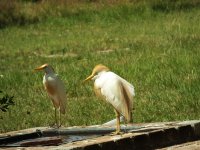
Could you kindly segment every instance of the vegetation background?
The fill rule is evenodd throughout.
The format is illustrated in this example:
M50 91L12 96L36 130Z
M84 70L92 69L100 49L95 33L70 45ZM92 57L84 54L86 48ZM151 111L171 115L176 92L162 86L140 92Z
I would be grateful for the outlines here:
M93 92L93 87L92 83L86 84L81 83L91 72L95 65L101 63L107 65L113 71L134 84L136 92L134 103L133 119L135 123L140 122L172 121L179 120L200 119L200 113L200 18L200 0L153 0L0 0L0 89L3 93L13 96L14 106L10 106L8 112L0 112L0 132L3 132L39 126L47 126L54 121L54 113L52 104L43 88L42 82L43 72L37 73L32 72L34 68L45 63L51 64L64 82L67 88L67 92L68 101L67 106L68 112L64 120L64 126L84 125L101 124L114 118L113 108L97 98Z

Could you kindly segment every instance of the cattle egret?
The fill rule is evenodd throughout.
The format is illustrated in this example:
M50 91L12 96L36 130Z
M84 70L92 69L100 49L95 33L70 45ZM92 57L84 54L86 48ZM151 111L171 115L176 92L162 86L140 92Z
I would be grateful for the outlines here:
M46 64L43 65L37 68L34 69L37 70L44 70L45 74L43 78L43 84L47 92L53 103L55 110L55 120L57 127L60 127L61 125L61 113L64 114L65 114L66 108L66 98L65 87L63 83L59 78L57 74L55 74L54 70L50 65ZM59 109L59 122L58 124L57 115L57 109Z
M133 97L135 94L134 90L134 86L116 74L110 71L109 68L101 64L95 66L93 70L91 75L84 80L84 82L90 80L94 80L94 90L97 96L98 95L99 95L104 98L106 102L110 103L114 108L116 115L117 120L116 125L116 130L114 134L119 134L120 132L120 114L125 117L126 121L129 122L131 121L132 117L133 101Z

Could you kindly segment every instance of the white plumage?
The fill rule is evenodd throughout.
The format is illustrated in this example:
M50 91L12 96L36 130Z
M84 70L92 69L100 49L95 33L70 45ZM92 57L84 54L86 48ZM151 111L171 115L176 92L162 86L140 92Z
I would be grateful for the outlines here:
M99 89L101 93L105 98L105 100L109 103L119 112L125 117L127 121L130 121L131 119L131 112L133 104L132 103L132 98L131 98L126 100L124 96L125 92L124 94L125 91L128 97L129 93L131 97L135 96L134 95L134 87L129 83L125 80L116 74L112 72L107 72L103 71L96 76L93 78L95 78L95 82L94 83L95 89Z
M64 84L62 82L59 78L57 74L51 73L47 74L45 74L43 78L43 84L45 88L45 89L48 93L49 96L52 100L53 104L55 108L60 108L60 112L63 114L65 114L66 104L66 98L67 100L66 96Z
M65 114L66 110L66 100L67 100L65 91L65 87L63 83L59 78L57 74L56 75L52 67L47 64L45 64L35 69L36 70L44 70L45 74L43 78L43 84L48 94L51 99L55 109L55 118L57 127L61 126L61 113L64 114ZM60 109L59 120L60 121L58 124L57 119L56 109Z
M94 89L96 94L101 96L109 103L113 106L116 112L117 122L117 126L116 133L119 133L120 129L119 128L119 114L123 115L127 121L128 122L130 122L132 118L133 101L133 97L135 94L134 90L134 86L116 74L110 71L109 70L106 66L102 65L97 65L93 70L92 74L86 79L84 80L86 81L91 79L94 80Z

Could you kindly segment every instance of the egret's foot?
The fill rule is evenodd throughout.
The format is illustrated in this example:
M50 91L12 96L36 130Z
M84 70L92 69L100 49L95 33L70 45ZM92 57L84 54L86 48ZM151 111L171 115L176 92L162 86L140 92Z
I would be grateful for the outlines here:
M116 131L114 132L112 132L111 135L121 135L125 132Z
M67 126L61 125L60 124L59 128L65 127Z
M51 128L56 128L54 129L60 128L61 125L59 125L55 123L51 124L50 125Z

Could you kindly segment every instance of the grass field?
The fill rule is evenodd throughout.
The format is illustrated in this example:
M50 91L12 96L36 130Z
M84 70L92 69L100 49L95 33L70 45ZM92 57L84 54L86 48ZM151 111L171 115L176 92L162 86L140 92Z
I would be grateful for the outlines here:
M43 20L33 24L28 24L23 26L15 25L10 26L0 29L0 90L14 97L15 105L10 107L8 113L0 112L0 132L39 126L47 126L54 121L54 110L52 104L43 88L42 82L43 72L33 72L34 68L45 63L51 64L64 82L67 88L66 92L68 99L67 106L68 112L65 118L65 126L99 124L107 121L115 117L112 107L97 98L93 92L93 83L83 84L81 83L91 72L95 65L101 63L108 66L113 71L134 84L136 92L134 100L134 105L133 118L134 122L148 122L199 119L200 115L200 21L200 4L193 5L189 3L179 8L173 7L163 7L166 5L151 5L143 3L137 5L133 2L117 5L109 6L105 5L98 9L93 9L87 5L90 9L85 9L63 16L50 16Z

